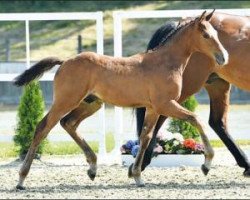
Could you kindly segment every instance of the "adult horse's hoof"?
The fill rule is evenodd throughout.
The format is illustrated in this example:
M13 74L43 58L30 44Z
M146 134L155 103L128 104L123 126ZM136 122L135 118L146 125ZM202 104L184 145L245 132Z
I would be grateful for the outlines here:
M88 169L87 174L92 181L94 181L94 180L96 176L96 172L90 169Z
M25 190L26 188L24 186L18 185L16 187L17 190Z
M133 177L132 171L133 165L132 163L129 167L128 172L128 177L131 178Z
M209 170L204 164L202 164L201 169L204 175L206 176L208 174Z
M249 177L250 179L250 168L248 169L246 169L243 174L245 177Z

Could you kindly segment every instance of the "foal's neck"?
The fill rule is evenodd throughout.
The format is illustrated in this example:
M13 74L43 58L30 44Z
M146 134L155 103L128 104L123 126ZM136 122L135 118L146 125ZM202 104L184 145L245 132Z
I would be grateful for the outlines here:
M191 56L194 51L194 48L192 48L192 37L190 29L190 27L185 27L181 30L174 35L172 39L169 41L163 46L158 49L156 53L159 53L160 57L165 58L166 64L167 65L174 65L175 69L181 72L183 72Z

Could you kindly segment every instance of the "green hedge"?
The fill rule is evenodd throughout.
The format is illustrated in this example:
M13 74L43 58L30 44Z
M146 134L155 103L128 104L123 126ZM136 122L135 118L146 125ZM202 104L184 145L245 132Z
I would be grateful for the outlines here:
M42 92L40 88L40 86L38 82L31 82L29 85L25 86L24 91L19 104L17 116L17 126L15 130L14 142L17 148L18 153L21 158L25 158L24 157L27 153L32 141L36 127L40 120L42 119L44 111L44 102ZM47 141L45 139L39 146L37 152L40 155L43 151L44 146Z
M169 131L173 133L177 132L182 134L184 138L192 138L196 140L200 139L199 138L199 134L196 128L194 127L189 123L183 120L176 119L172 118L170 121L169 127L168 130ZM182 106L193 112L194 112L196 108L198 105L198 103L194 96L190 96L183 104L182 102Z

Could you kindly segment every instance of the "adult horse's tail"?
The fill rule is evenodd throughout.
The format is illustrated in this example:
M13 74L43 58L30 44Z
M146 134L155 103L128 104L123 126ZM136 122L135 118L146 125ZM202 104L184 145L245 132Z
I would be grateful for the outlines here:
M27 84L33 80L38 78L42 76L44 72L45 72L51 69L56 65L61 65L64 61L58 58L54 57L48 57L43 59L25 71L14 79L14 85L18 86L22 86Z
M159 28L153 35L148 44L147 49L148 50L154 49L156 47L166 38L171 31L176 28L176 24L173 22L169 22ZM153 150L156 144L156 133L154 133L150 143L145 153L142 166L142 172L146 167L146 166L150 164L153 152ZM140 137L144 121L145 115L145 110L147 110L143 107L139 108L136 108L136 117L137 133L139 139Z

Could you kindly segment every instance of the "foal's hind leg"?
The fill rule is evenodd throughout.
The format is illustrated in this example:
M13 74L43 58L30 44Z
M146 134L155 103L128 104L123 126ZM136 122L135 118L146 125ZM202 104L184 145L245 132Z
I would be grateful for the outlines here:
M199 132L204 145L205 150L204 155L205 153L205 162L202 166L202 170L205 175L207 175L210 169L212 160L214 156L214 152L212 146L211 146L206 134L205 133L203 124L201 122L196 115L183 107L178 103L176 101L172 100L164 104L157 104L156 103L157 107L156 109L159 114L176 118L188 121L189 122L198 129Z
M97 167L96 162L97 164L97 158L94 152L93 151L84 139L81 139L81 138L76 131L77 128L81 122L81 121L95 113L96 111L100 109L103 102L99 99L96 98L93 102L89 103L87 103L84 101L81 102L80 105L64 117L64 118L60 120L60 122L62 126L70 135L83 151L90 166L90 168L88 171L88 175L92 181L93 180L95 179Z
M45 138L52 128L53 128L63 115L64 115L69 111L66 106L66 109L61 108L60 104L54 104L48 113L40 122L37 126L36 129L31 145L19 172L19 181L17 186L15 187L18 189L24 189L23 184L24 181L26 177L29 172L34 156L38 146L43 139Z
M129 167L129 171L128 173L129 177L132 177L133 176L136 182L136 185L140 187L140 186L144 186L144 184L141 178L141 168L145 152L152 138L154 128L156 123L159 116L160 115L156 114L153 110L147 108L145 118L141 134L140 135L140 148L137 154L134 164Z

